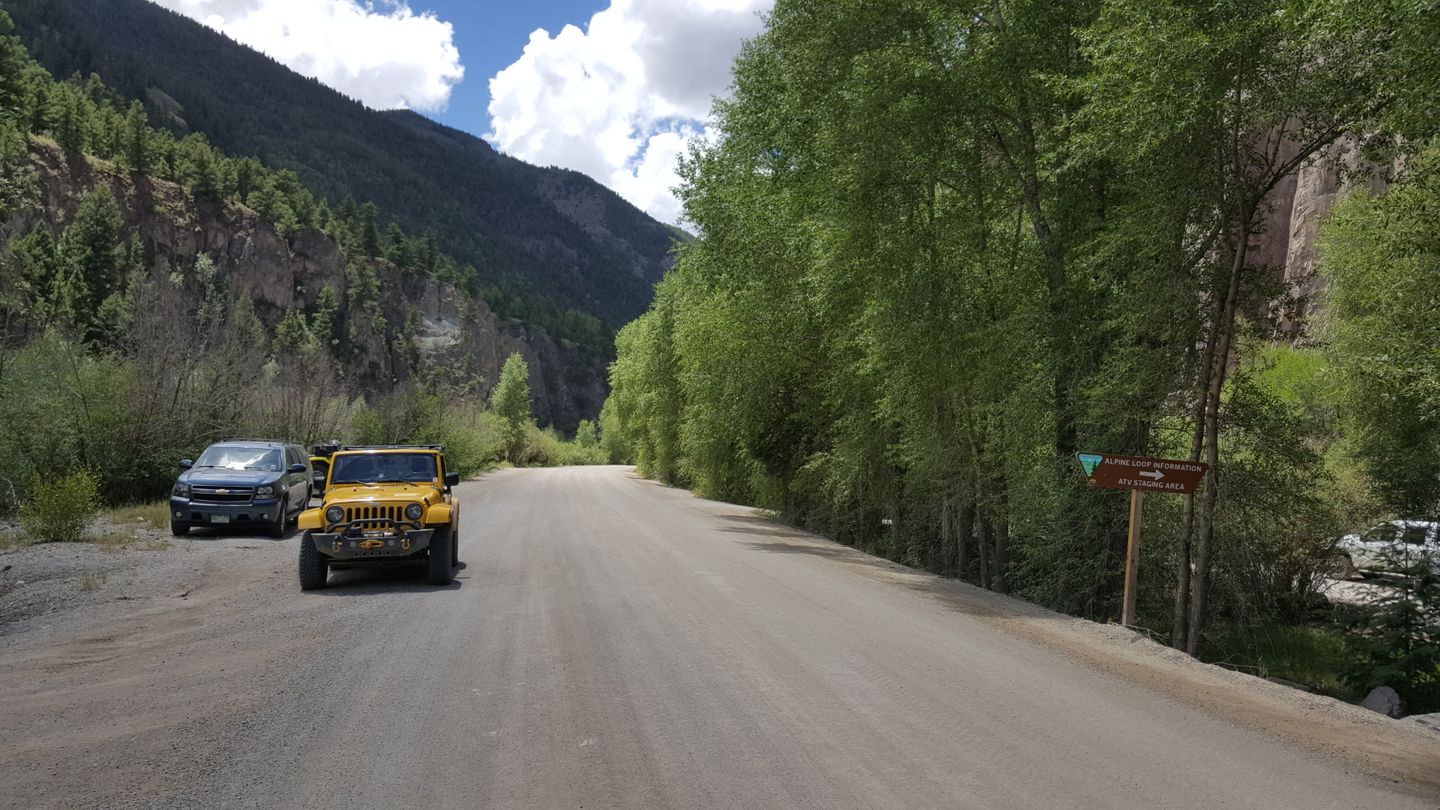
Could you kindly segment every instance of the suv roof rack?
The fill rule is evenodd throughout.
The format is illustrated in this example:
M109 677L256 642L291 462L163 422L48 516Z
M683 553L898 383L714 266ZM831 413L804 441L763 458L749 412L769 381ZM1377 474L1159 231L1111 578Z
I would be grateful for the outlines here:
M281 445L290 444L291 442L282 440L241 437L223 439L216 443L246 443L276 445Z
M340 451L390 450L431 450L444 453L444 446L436 444L415 444L413 445L347 445L339 448Z

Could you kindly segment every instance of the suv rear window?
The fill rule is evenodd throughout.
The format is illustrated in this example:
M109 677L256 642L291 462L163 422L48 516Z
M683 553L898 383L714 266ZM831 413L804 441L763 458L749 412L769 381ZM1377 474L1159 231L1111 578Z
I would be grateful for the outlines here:
M371 454L341 455L334 457L330 485L341 484L397 482L431 482L439 479L436 455L428 453L375 453Z

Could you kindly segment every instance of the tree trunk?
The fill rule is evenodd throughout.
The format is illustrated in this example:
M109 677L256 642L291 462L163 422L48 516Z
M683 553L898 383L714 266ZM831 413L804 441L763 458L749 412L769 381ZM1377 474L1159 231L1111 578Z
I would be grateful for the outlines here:
M1186 649L1188 634L1188 616L1191 593L1192 561L1192 545L1195 511L1194 493L1185 496L1176 570L1177 582L1172 620L1172 646L1177 649ZM1194 427L1188 460L1199 463L1204 449L1206 405L1208 401L1211 374L1214 368L1213 357L1209 354L1217 344L1227 296L1217 288L1215 299L1215 312L1212 317L1206 347L1207 355L1201 367L1196 389L1193 413Z
M957 573L958 577L964 579L969 572L970 542L973 529L973 506L966 502L958 508L956 515L957 524L955 528L956 541Z
M1205 405L1204 429L1205 459L1209 466L1204 484L1197 536L1195 540L1195 558L1185 649L1192 656L1198 654L1207 617L1208 577L1213 548L1215 510L1218 499L1219 430L1218 419L1234 333L1234 319L1252 231L1252 219L1255 207L1248 203L1241 207L1228 288L1220 314L1218 341L1210 358L1209 382Z
M988 522L982 509L977 504L975 525L979 568L979 583L981 587L987 589L991 587Z
M993 584L996 591L1002 593L1008 593L1009 542L1008 519L1002 514L996 518L994 525L995 549L995 563L996 573Z

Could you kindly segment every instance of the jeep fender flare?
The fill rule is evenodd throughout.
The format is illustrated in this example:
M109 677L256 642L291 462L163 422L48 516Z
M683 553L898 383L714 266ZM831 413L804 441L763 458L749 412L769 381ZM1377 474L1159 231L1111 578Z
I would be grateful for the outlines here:
M427 526L452 525L458 514L458 509L451 503L437 503L430 506L426 511L425 522Z
M324 512L323 507L307 509L300 514L297 520L298 528L302 531L317 531L325 529L323 516Z

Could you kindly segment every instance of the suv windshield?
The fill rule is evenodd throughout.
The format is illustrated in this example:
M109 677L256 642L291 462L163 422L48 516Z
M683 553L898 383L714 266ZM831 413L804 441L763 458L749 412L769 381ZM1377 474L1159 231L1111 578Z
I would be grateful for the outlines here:
M343 455L334 457L330 484L376 483L383 482L430 482L438 479L436 456L428 453L375 453L371 454Z
M216 445L209 448L202 454L195 464L195 468L212 468L277 472L282 471L282 458L280 450L265 447L229 446Z

